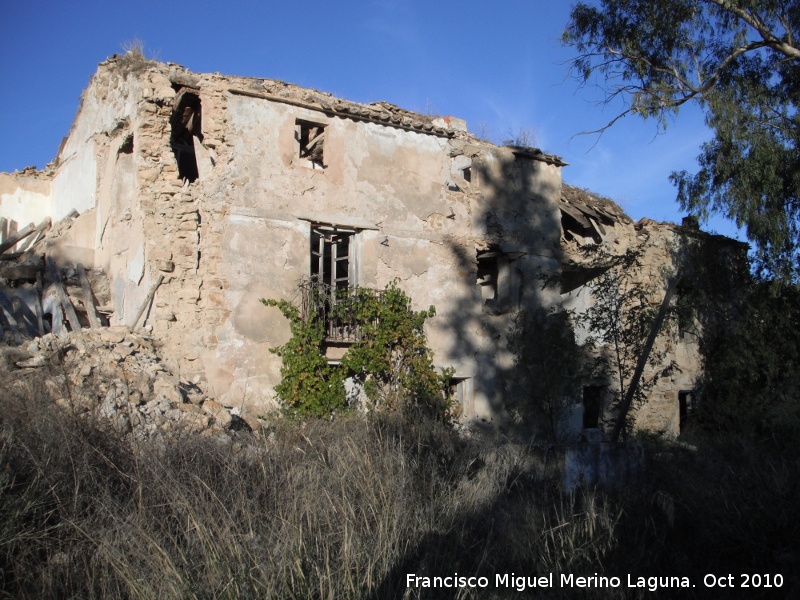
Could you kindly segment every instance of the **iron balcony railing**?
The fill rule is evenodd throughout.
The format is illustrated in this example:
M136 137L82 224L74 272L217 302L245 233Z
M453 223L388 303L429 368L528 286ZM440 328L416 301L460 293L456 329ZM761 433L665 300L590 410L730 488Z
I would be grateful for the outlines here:
M365 322L357 316L363 313L362 307L367 297L374 298L380 298L383 291L364 288L350 287L334 288L314 277L300 283L300 315L305 320L312 318L322 319L325 329L325 341L331 343L355 343L361 340Z

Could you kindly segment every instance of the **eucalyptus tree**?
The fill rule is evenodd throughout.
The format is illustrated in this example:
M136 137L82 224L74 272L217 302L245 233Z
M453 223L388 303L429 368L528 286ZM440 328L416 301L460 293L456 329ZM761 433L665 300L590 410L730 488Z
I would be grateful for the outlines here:
M795 282L800 278L800 120L797 109L800 92L800 0L600 0L592 5L580 1L574 6L562 40L578 52L570 63L571 73L582 83L597 82L605 92L604 101L610 103L622 98L623 106L610 122L595 131L600 133L628 114L656 120L662 130L683 105L694 101L701 105L714 138L701 146L698 173L676 172L671 175L682 208L706 219L710 213L720 214L743 226L755 247L757 263L764 274Z

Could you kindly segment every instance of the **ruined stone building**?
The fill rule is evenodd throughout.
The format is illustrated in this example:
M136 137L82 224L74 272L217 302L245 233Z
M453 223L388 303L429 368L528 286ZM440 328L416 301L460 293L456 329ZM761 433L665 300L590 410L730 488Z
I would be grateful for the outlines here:
M592 240L623 249L650 231L644 278L661 278L670 261L670 244L680 227L646 221L634 224L616 205L562 184L563 160L532 148L495 146L468 133L465 122L453 117L436 118L410 112L386 102L360 104L275 80L192 73L178 65L140 61L129 55L102 62L83 95L78 114L54 161L46 169L0 174L0 216L20 227L49 217L56 223L71 215L70 225L47 249L59 266L79 264L107 275L109 322L151 326L176 374L203 387L223 405L258 414L274 408L274 387L280 380L280 358L268 351L288 341L288 323L278 310L261 305L260 298L297 299L298 281L315 275L334 287L382 287L396 279L420 309L434 304L438 315L428 321L428 338L438 366L455 368L454 382L465 418L497 423L509 418L504 403L518 388L506 337L513 315L522 307L563 305L580 309L589 302L575 259L576 248ZM682 369L658 384L638 417L642 426L675 433L698 371L696 344L686 335L668 349ZM575 429L596 426L597 415L585 414L580 390L576 391ZM345 352L349 341L331 331L327 355L334 361ZM597 403L603 380L585 384L583 401ZM555 275L576 283L542 287L542 277ZM144 302L160 277L152 304ZM148 304L142 319L134 323L142 303Z

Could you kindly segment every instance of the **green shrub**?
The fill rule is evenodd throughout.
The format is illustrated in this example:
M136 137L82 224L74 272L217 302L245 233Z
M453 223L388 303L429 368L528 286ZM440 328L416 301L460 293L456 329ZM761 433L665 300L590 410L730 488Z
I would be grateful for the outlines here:
M290 415L319 417L348 410L344 382L349 378L366 393L372 409L432 414L443 420L451 420L457 413L448 388L453 371L447 368L438 373L433 364L433 352L428 348L424 328L425 320L436 315L434 306L422 311L412 310L409 296L392 281L382 292L361 288L331 291L318 286L307 286L306 315L291 302L261 299L266 306L277 306L289 321L292 337L284 346L271 350L282 358L282 380L275 390ZM329 364L324 354L326 320L340 321L345 320L359 330L356 342L350 347L339 365Z
M281 376L283 380L275 388L278 397L284 404L289 414L321 417L346 409L343 369L329 364L323 352L324 330L324 322L314 311L306 318L302 318L298 308L288 301L261 300L266 306L277 306L290 323L291 339L281 347L270 350L282 358Z

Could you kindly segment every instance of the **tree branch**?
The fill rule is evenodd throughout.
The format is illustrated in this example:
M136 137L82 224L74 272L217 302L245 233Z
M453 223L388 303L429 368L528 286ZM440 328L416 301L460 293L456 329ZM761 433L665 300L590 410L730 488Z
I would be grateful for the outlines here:
M766 45L790 58L796 59L800 59L800 50L788 43L783 41L774 34L761 19L750 13L736 6L729 0L706 0L739 17L757 31L764 41Z

